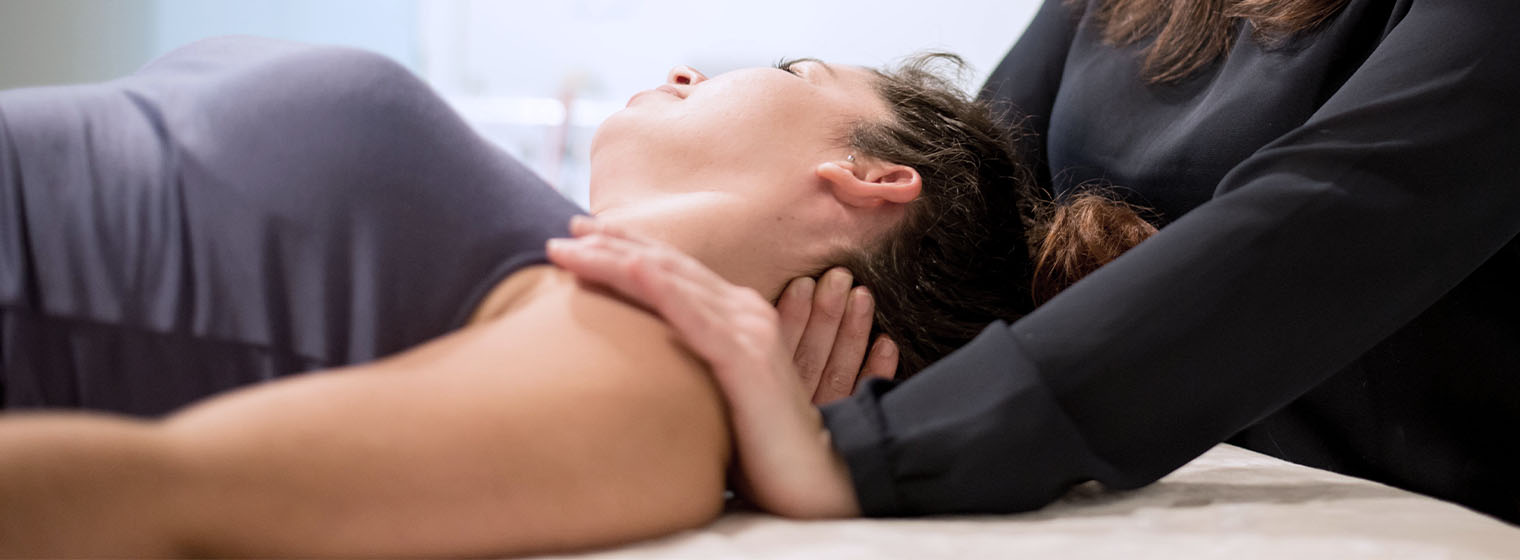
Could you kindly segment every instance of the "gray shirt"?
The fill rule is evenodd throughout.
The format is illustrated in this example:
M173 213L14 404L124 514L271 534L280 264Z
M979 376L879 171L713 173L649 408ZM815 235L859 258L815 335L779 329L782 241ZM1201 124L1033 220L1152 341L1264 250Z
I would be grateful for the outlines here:
M306 370L365 362L405 349L460 327L487 291L513 271L544 260L544 240L566 234L566 223L579 210L516 161L478 136L423 83L393 60L361 51L249 38L220 38L196 43L158 59L132 76L102 84L0 91L0 389L5 407L82 407L145 415L159 414L218 391Z

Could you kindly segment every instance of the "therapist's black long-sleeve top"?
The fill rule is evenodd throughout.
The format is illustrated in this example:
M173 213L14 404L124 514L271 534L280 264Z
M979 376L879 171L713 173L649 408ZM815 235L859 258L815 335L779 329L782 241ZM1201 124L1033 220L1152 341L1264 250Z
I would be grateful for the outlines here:
M875 381L852 398L824 408L825 422L847 463L867 515L1018 511L1041 507L1075 483L1095 479L1114 489L1144 486L1233 435L1235 443L1296 462L1353 474L1455 501L1518 523L1520 514L1520 284L1520 45L1513 41L1520 5L1512 0L1355 0L1319 29L1272 48L1243 37L1223 59L1178 84L1146 86L1138 74L1140 46L1105 46L1087 9L1049 0L986 85L984 96L1017 106L1041 136L1036 151L1044 180L1055 193L1094 178L1124 187L1168 222L1159 234L1013 324L995 323L965 347L902 384Z

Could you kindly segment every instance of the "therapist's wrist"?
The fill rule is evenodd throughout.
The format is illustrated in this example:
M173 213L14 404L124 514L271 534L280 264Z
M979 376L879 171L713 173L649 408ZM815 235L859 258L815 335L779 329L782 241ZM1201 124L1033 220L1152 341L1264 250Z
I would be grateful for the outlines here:
M748 464L755 494L752 499L763 509L781 516L805 519L820 519L858 517L861 513L847 463L833 448L829 432L823 428L817 410L809 407L808 414L801 415L808 420L800 429L798 435L779 441L765 455L765 462L776 461L768 465ZM765 480L752 480L756 474Z
M843 456L834 449L830 432L825 428L820 430L820 440L827 456L829 465L826 470L829 480L823 487L834 494L828 501L831 509L828 513L828 517L844 518L859 517L862 513L853 484L848 465Z

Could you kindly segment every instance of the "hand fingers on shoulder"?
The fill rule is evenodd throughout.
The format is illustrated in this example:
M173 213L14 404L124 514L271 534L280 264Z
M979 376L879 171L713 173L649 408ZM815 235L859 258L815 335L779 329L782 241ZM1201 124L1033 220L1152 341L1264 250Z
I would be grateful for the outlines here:
M616 225L597 219L592 216L570 216L570 236L577 237L593 236L593 234L602 234L602 236L618 237L622 239L635 240L639 242L649 242L648 237L641 236Z
M725 291L733 285L724 278L693 257L687 254L670 247L661 245L651 248L653 258L657 258L664 269L670 273L679 275L699 283L713 291ZM752 289L748 293L755 293Z
M684 289L690 290L690 286L670 284L671 275L659 269L658 265L642 247L625 241L597 234L581 238L551 240L548 246L548 255L551 261L589 282L602 285L663 313L666 300L672 295L689 298L690 294L670 293Z
M601 231L605 226L600 222L589 216L577 215L570 218L569 225L569 231L573 237L581 237Z
M571 229L576 238L567 242L571 244L579 243L631 261L622 263L627 272L648 268L661 269L664 273L681 275L699 282L704 287L716 291L730 285L726 280L692 257L666 244L631 233L613 225L582 216L575 216L571 222Z
M557 240L551 244L551 260L589 280L607 285L656 308L664 308L666 304L720 306L724 300L731 300L752 307L770 307L759 294L750 289L733 286L688 255L664 246L642 244L600 234L594 234L571 240Z
M578 215L571 218L569 228L571 235L577 238L593 235L602 235L643 244L656 245L662 245L662 243L651 238L630 231L622 227L590 216Z
M605 284L615 288L624 287L626 282L627 255L601 247L581 239L550 239L546 246L547 256L551 262L591 282Z
M641 282L650 295L648 304L699 354L711 362L723 359L721 352L732 335L722 322L732 320L725 301L696 283L684 278L663 274L655 271L642 273Z
M726 280L689 255L663 243L633 239L600 233L594 233L581 238L586 242L609 251L624 255L635 261L628 266L657 270L663 274L683 276L710 290L716 291L730 285Z
M555 246L586 262L599 265L609 273L621 278L653 279L662 274L668 275L672 266L670 262L680 253L662 246L650 245L599 233L594 233L576 239L551 241L551 260L559 263L554 254ZM587 276L574 268L568 267L579 275Z

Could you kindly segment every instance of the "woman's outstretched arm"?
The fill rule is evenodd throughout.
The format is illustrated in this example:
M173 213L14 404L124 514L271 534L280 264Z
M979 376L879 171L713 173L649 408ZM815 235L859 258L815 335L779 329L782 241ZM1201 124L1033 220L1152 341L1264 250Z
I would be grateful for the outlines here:
M721 400L697 361L677 346L658 319L615 300L583 289L554 271L532 300L484 324L465 329L381 362L274 382L213 398L156 423L70 414L15 415L0 421L0 555L113 554L427 556L507 554L597 546L661 534L704 523L720 512L729 445Z

